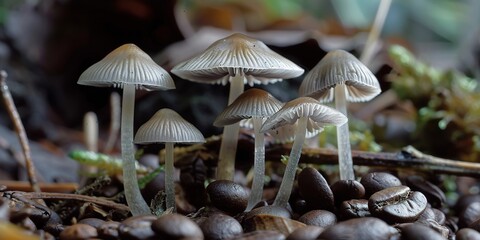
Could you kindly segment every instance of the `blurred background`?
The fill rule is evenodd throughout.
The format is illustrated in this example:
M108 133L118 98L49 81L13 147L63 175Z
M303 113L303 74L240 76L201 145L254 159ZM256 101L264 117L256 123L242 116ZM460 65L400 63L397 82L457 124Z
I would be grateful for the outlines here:
M358 57L362 51L381 0L177 0L0 0L0 67L9 73L8 83L30 138L58 148L80 140L83 117L86 112L93 111L98 115L101 136L106 134L110 122L109 103L110 94L121 90L112 88L98 88L76 85L78 78L84 70L124 43L135 43L156 60L160 65L169 70L176 64L202 51L214 41L236 32L241 32L263 41L275 51L295 62L308 72L331 49L345 49ZM454 69L467 78L478 78L480 58L480 0L393 0L372 59L368 66L377 76L385 93L391 88L392 61L387 50L392 44L399 44L408 49L427 66L443 71ZM213 127L211 122L226 105L228 92L225 86L197 84L174 77L177 89L163 92L137 92L135 128L137 128L159 109L166 107L174 109L200 129L207 136L220 133L222 129ZM383 106L373 108L370 103L351 105L352 113L361 123L358 128L363 138L375 139L387 150L425 140L415 135L417 123L415 119L419 110L414 104L392 98ZM267 90L282 101L287 101L298 96L297 90L304 76L261 87ZM460 158L453 150L424 144L423 150L441 156ZM0 108L0 125L11 128L12 124L4 109ZM476 137L469 140L469 148L477 147ZM373 150L369 144L364 150ZM467 160L477 160L475 155Z

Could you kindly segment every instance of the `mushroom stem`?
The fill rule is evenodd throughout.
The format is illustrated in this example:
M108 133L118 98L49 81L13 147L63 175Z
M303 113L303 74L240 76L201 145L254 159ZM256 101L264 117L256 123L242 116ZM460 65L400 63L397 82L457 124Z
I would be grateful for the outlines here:
M223 133L221 144L219 152L219 159L217 169L217 180L233 180L234 173L235 167L235 160L238 138L240 128L239 123L229 125L225 126ZM244 89L244 76L237 72L234 77L230 81L230 87L228 104L230 105L239 95L243 93Z
M174 213L176 211L175 207L175 196L174 173L174 143L169 142L165 142L165 182L166 204L166 209L173 208Z
M250 211L257 203L261 201L262 197L264 183L265 165L265 155L264 134L260 132L261 126L263 122L263 117L252 117L253 124L253 128L255 137L254 164L254 173L251 191L247 206L246 211Z
M279 190L273 204L275 206L280 206L285 207L289 199L293 185L295 177L296 170L301 154L302 147L305 140L306 130L307 129L308 117L302 117L297 120L297 124L295 136L292 148L290 154L289 158Z
M352 159L351 153L351 149L349 137L349 133L348 122L337 127L337 142L338 154L339 174L341 180L354 180L353 164ZM337 84L335 87L335 106L337 110L347 116L346 86L345 84Z
M123 91L122 107L121 126L121 150L123 162L123 179L125 195L127 203L133 215L150 215L151 211L142 196L138 185L136 172L134 155L133 134L133 121L134 111L135 89L135 85L131 84L125 84Z

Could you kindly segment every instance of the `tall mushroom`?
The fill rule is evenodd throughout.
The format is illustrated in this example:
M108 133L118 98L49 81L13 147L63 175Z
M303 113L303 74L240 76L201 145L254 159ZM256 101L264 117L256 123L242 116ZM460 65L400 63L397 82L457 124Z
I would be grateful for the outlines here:
M352 102L363 102L371 100L381 92L379 82L373 73L353 55L343 50L335 50L328 53L305 77L300 87L300 95L313 97L321 102L330 102L335 98L335 108L347 116L347 101ZM338 150L340 179L345 180L353 180L354 176L348 125L348 123L337 127L337 146Z
M254 158L254 174L251 191L246 210L248 211L252 209L254 205L261 201L264 183L265 165L265 155L264 134L259 132L265 118L271 116L281 108L282 103L267 92L261 89L251 88L243 93L218 116L213 124L219 127L236 123L244 119L251 119L253 123L253 128L255 137Z
M144 52L134 44L124 44L111 52L107 56L84 71L79 78L77 84L101 87L106 87L111 86L123 88L123 93L121 123L121 148L123 163L123 173L124 187L126 199L133 215L151 214L150 209L142 197L137 182L135 167L133 136L134 103L135 97L135 89L139 88L147 90L166 90L175 88L174 82L168 73L153 61L149 55Z
M165 181L166 203L166 208L173 208L175 212L175 189L173 172L174 174L174 143L203 143L205 140L202 134L197 128L187 121L174 111L167 108L165 108L158 111L146 122L139 128L135 136L134 142L138 144L165 143Z
M300 158L302 146L305 140L307 129L323 129L324 126L329 125L339 126L347 122L346 116L332 108L323 105L315 99L308 97L301 97L286 103L281 109L265 121L260 131L265 132L269 130L278 128L288 124L297 124L295 135L289 158L280 187L273 205L280 206L286 206L287 203L290 196L295 177L296 168Z
M231 104L244 90L244 84L247 83L251 86L254 84L264 84L271 83L285 79L297 77L303 74L304 70L292 62L271 50L262 42L239 33L234 34L215 42L203 52L198 55L175 66L171 71L176 75L182 78L196 82L225 85L230 81L230 87L228 104ZM238 139L239 125L240 124L236 123L225 127L221 143L217 172L217 179L233 180L235 157Z

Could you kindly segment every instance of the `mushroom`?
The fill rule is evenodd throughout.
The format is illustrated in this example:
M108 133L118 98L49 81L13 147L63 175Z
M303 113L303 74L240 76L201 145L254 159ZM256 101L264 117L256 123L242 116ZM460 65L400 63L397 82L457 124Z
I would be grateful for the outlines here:
M282 103L267 92L261 89L251 88L243 93L224 110L216 119L213 125L220 127L236 123L244 119L252 119L253 127L255 137L254 160L254 174L251 191L246 210L247 211L251 210L257 203L261 201L264 183L265 165L265 155L264 134L259 132L264 119L265 118L272 115L280 109L282 105Z
M175 189L173 172L174 174L174 143L203 143L205 140L201 132L194 126L183 118L173 110L165 108L158 111L146 122L139 128L135 136L134 142L138 144L165 143L165 181L166 203L166 208L172 208L175 212Z
M324 126L329 125L339 126L347 122L347 117L335 109L323 105L318 101L309 97L300 97L298 98L286 103L280 110L268 118L267 119L262 126L260 132L265 132L269 130L278 128L288 124L297 124L293 145L290 153L289 158L280 187L273 205L285 207L290 196L295 176L296 168L300 158L302 146L305 140L307 129L313 129L322 130Z
M353 55L343 50L335 50L328 53L305 77L300 87L300 95L313 97L321 102L330 102L335 98L335 108L347 116L347 101L352 102L363 102L371 100L381 92L380 86L378 81L372 72ZM351 154L349 136L348 123L337 127L337 144L339 159L339 165L340 179L345 180L354 180L353 164Z
M134 111L135 89L140 88L148 90L166 90L175 88L173 81L169 74L152 60L149 55L144 52L134 44L124 44L111 52L107 56L84 71L79 78L77 84L101 87L106 87L111 86L123 88L122 110L121 121L121 148L123 163L123 171L124 187L126 199L133 215L151 214L151 211L143 198L138 187L135 166L133 139L133 125Z
M303 74L304 70L292 62L271 50L262 42L239 33L236 33L225 38L219 40L215 42L203 52L196 56L177 65L171 70L173 74L177 75L182 78L196 82L225 85L230 81L230 88L228 104L231 104L244 90L244 84L247 83L251 86L254 84L265 84L272 83L285 79L297 77ZM233 180L235 158L238 139L239 128L239 124L236 123L225 127L221 143L217 172L217 179Z

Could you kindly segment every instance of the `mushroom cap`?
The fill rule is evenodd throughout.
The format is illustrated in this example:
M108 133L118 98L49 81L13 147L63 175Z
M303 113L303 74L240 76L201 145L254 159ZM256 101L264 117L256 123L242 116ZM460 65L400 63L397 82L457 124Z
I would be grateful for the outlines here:
M290 142L294 140L296 127L297 123L292 124L294 125L289 125L289 124L273 129L267 131L267 134L271 136L276 142L283 143ZM313 126L314 128L307 129L305 136L308 139L316 136L323 131L323 128L318 126L310 120L308 120L307 126ZM249 129L253 129L253 123L251 118L247 119L240 120L240 127Z
M244 119L255 117L267 117L272 115L281 108L283 104L269 93L263 90L255 88L251 88L243 93L237 97L235 101L230 104L216 119L213 124L215 126L220 127L238 122Z
M101 87L107 87L112 86L121 88L126 84L133 84L140 88L151 90L161 90L174 89L175 87L173 80L169 74L161 67L152 60L151 57L134 44L123 44L111 52L101 60L91 66L82 73L77 83L81 85L85 85Z
M317 99L321 102L331 102L334 96L333 89L337 84L345 84L347 91L346 97L348 102L361 102L368 101L380 94L381 90L378 80L370 70L353 55L343 50L332 50L305 76L301 84L299 92L301 96L308 96Z
M183 118L173 110L167 108L163 108L155 113L152 117L139 128L134 139L134 143L138 144L161 143L171 142L178 143L197 143L206 142L201 132L194 126Z
M318 101L309 97L300 97L298 98L286 103L280 110L268 118L264 123L260 131L265 132L272 129L276 129L288 124L294 125L300 117L308 117L309 120L307 126L307 130L311 131L313 129L321 130L325 125L333 125L338 126L343 124L348 121L347 117L340 112L332 108L323 105Z
M276 53L269 48L262 42L239 33L235 33L225 38L216 41L200 54L180 63L173 68L171 72L180 77L191 81L203 83L220 84L226 85L229 80L229 76L233 76L237 73L244 75L247 81L250 85L263 83L264 84L275 82L284 79L297 77L303 74L304 70L289 60Z

